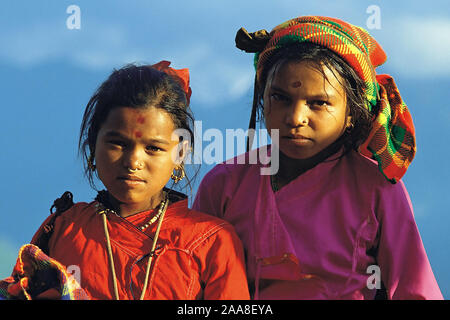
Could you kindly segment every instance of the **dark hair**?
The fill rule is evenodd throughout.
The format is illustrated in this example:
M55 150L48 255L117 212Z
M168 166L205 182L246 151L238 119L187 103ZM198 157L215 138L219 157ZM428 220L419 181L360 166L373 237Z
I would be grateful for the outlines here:
M127 107L139 109L143 109L151 106L162 109L170 115L174 123L176 129L184 129L188 131L190 135L190 147L193 152L194 140L193 127L194 119L188 104L185 93L178 82L175 79L163 72L155 69L147 65L139 66L131 64L117 70L114 70L105 82L103 82L90 99L86 107L82 121L80 132L78 148L81 155L82 154L85 173L91 186L96 189L93 177L93 170L89 169L88 162L90 158L95 152L97 136L100 129L112 109L119 107ZM188 186L191 186L191 180L186 178Z
M346 130L341 139L345 149L345 153L351 150L356 150L367 138L372 126L372 114L367 108L367 102L365 96L365 83L356 73L354 69L347 64L343 59L332 51L325 47L311 43L304 42L302 43L297 43L278 49L267 61L261 72L261 78L255 81L254 102L256 105L256 112L259 122L263 117L263 99L265 87L270 70L287 62L292 61L302 61L306 60L312 62L312 67L316 69L326 78L323 68L325 66L333 72L337 72L343 82L341 84L345 92L350 115L352 118L352 129Z

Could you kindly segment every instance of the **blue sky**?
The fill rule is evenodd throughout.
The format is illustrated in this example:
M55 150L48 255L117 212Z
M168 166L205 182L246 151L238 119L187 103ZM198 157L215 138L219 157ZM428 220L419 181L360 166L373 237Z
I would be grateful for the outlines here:
M450 232L450 211L447 199L450 171L446 163L450 156L449 148L445 147L449 137L450 115L447 92L450 85L450 3L446 1L356 1L302 1L298 0L246 1L225 0L205 1L93 1L81 0L63 1L45 0L33 1L18 0L2 3L0 15L0 84L2 120L0 135L2 150L0 154L1 175L0 220L0 278L7 277L15 260L18 248L29 240L48 213L53 200L67 190L72 191L76 201L90 201L95 195L82 174L82 166L77 154L77 138L83 110L92 93L113 69L130 62L154 63L164 59L172 61L174 68L190 68L193 93L191 104L196 120L202 120L203 131L213 127L221 130L247 127L251 104L253 74L252 57L234 48L234 33L243 25L249 31L268 29L295 16L312 14L338 17L366 28L381 43L388 55L388 61L378 72L392 74L414 118L417 133L418 153L404 179L413 203L417 224L434 271L445 298L450 299ZM81 10L80 29L68 29L66 8L73 4ZM371 15L366 9L375 4L380 10L380 29L370 29L367 20ZM196 185L212 166L202 165Z

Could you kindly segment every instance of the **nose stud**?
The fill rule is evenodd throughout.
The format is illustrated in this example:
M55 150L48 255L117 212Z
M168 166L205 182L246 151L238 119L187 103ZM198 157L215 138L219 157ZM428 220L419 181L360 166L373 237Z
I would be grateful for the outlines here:
M130 173L134 173L142 169L144 167L140 164L138 164L134 167L136 168L127 167L128 172Z
M137 160L128 163L124 163L125 167L126 165L126 170L130 173L134 173L144 168L144 167L143 163Z

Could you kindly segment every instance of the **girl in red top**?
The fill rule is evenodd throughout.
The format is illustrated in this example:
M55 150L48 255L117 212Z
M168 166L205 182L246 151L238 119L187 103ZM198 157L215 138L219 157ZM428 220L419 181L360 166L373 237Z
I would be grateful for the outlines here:
M176 70L169 67L169 62L164 61L152 66L127 66L112 73L91 98L85 111L80 132L79 148L86 161L86 173L90 183L94 185L93 176L97 175L107 190L99 192L96 201L76 203L62 213L52 214L34 236L32 243L41 246L51 257L66 266L77 266L80 271L80 285L92 299L245 299L249 298L241 243L231 225L219 219L188 209L187 196L164 187L172 177L174 184L185 177L184 162L193 143L192 125L193 119L189 110L190 91L188 69Z

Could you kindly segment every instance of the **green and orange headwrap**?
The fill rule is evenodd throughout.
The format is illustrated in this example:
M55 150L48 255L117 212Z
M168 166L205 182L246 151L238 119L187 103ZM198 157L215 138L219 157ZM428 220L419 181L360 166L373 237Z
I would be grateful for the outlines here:
M388 75L376 75L375 68L386 61L386 55L382 48L372 36L364 29L335 18L316 16L305 16L289 20L277 26L269 34L265 29L250 34L242 27L236 35L236 45L239 49L255 53L256 83L260 80L262 71L271 56L281 48L294 43L310 42L328 48L343 58L365 83L366 104L369 111L378 110L374 115L373 126L368 138L360 147L359 151L363 154L377 160L380 170L389 181L395 183L403 176L414 157L416 151L415 138L415 131L411 116L392 78ZM253 110L250 127L254 125L255 110Z

